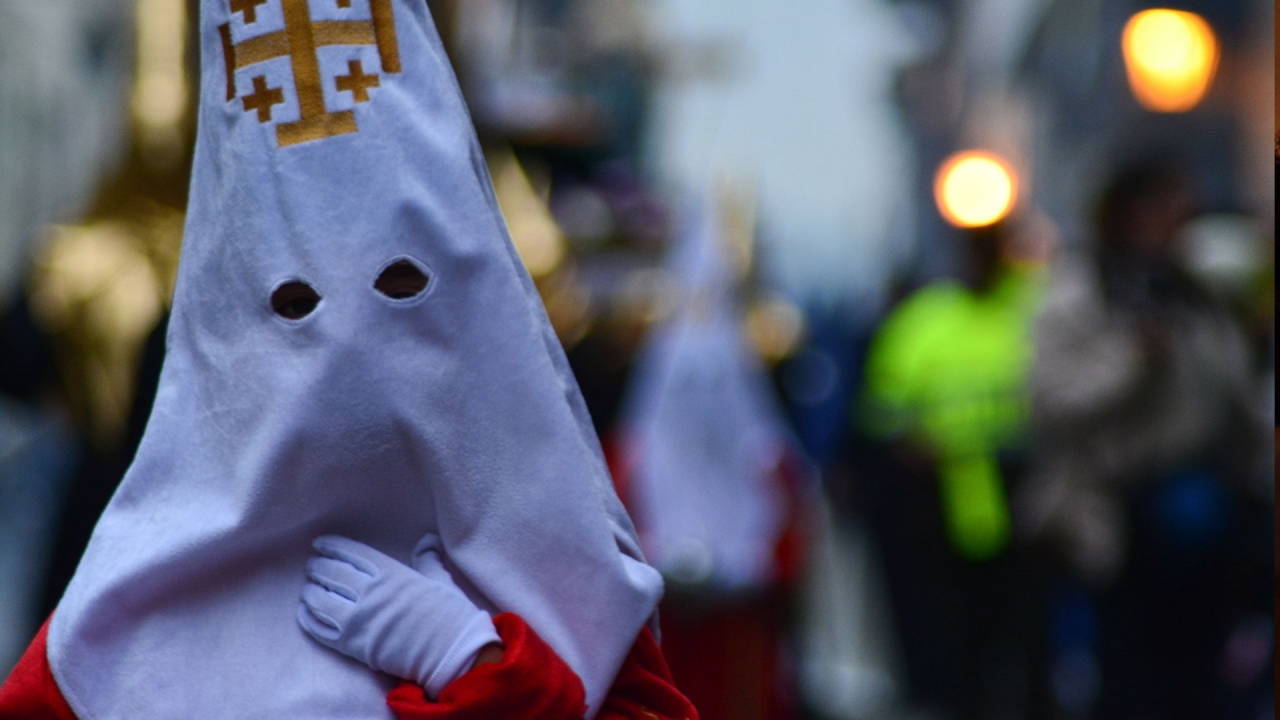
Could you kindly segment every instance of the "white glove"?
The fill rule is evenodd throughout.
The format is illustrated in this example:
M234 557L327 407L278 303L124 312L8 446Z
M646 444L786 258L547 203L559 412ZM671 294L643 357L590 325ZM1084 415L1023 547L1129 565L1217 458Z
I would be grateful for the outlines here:
M489 615L475 606L455 585L439 559L439 539L429 534L414 551L416 570L364 544L339 536L321 536L312 544L318 554L306 563L307 584L304 588L297 618L304 631L322 644L392 676L416 682L432 700L452 681L471 669L480 650L487 645L501 642Z

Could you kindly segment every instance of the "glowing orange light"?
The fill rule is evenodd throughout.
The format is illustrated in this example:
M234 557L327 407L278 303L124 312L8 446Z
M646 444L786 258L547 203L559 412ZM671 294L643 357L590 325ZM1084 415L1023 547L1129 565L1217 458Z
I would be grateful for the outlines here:
M1193 13L1166 9L1153 9L1138 13L1129 20L1124 30L1122 44L1130 88L1141 105L1152 111L1172 113L1189 111L1199 103L1212 83L1219 57L1218 44L1212 29L1202 17Z
M935 198L941 213L948 222L958 227L979 227L992 224L1005 217L1014 206L1017 191L1015 176L1005 161L993 154L981 151L965 151L951 156L940 167L935 180Z

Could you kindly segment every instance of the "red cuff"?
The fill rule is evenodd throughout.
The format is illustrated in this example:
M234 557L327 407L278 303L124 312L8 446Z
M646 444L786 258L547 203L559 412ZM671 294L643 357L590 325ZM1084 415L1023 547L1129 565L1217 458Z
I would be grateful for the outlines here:
M576 720L582 718L585 711L585 692L580 679L536 634L523 620L514 614L506 613L496 616L494 622L504 646L503 662L479 666L447 686L434 703L427 700L422 688L406 682L389 693L387 701L400 720L488 720L496 717L514 720Z
M581 720L585 711L585 694L580 679L537 635L519 616L505 612L495 618L495 624L505 646L502 663L479 666L446 687L435 704L427 700L422 689L410 683L404 683L388 695L388 703L400 720L460 720L502 718L510 720ZM651 632L646 628L641 633L619 673L597 716L597 720L698 720L697 711L676 688L661 652Z
M0 689L0 717L9 720L76 720L75 716L65 701L52 675L47 658L47 634L50 620L46 620L22 657Z

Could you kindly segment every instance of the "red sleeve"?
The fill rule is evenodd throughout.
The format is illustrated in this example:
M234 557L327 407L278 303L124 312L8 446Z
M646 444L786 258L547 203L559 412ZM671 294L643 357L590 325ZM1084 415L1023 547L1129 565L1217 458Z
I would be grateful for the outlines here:
M46 620L22 657L0 689L0 717L9 720L77 720L61 694L51 673L47 658L46 643L49 621Z
M585 712L585 693L579 678L536 634L519 616L505 612L495 618L495 624L504 644L504 655L501 663L480 666L447 686L435 703L427 700L422 689L410 683L404 683L388 695L388 703L400 720L462 720L500 718L511 720L579 720ZM645 628L624 664L596 720L699 720L696 711L674 686L664 659L651 633Z
M585 692L579 678L517 615L505 613L495 617L495 625L504 645L503 662L479 666L444 688L436 702L427 701L423 689L411 683L404 683L389 694L387 701L400 720L486 720L494 718L548 720L581 718L585 709Z
M645 627L620 670L596 720L700 720L696 709L675 686L664 657L651 631Z

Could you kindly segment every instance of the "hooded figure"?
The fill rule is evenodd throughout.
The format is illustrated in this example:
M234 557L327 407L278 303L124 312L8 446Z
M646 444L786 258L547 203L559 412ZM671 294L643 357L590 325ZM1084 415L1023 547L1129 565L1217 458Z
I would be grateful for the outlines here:
M757 590L775 581L775 546L785 527L787 499L776 475L789 438L762 363L743 332L741 313L735 305L736 269L730 261L734 247L724 233L722 216L709 201L672 252L667 264L682 298L673 318L656 331L641 354L624 425L632 470L627 488L641 528L644 547L656 566L667 578L702 590L725 591Z
M315 537L344 535L407 565L421 539L435 536L451 578L477 608L518 614L582 679L593 715L662 593L661 576L644 563L632 525L615 495L584 405L541 304L509 241L464 103L424 2L402 0L202 0L200 108L190 207L168 334L168 353L146 434L48 628L47 657L56 685L79 718L389 718L385 697L394 680L320 644L300 630L296 614Z
M744 209L728 202L706 202L670 256L668 267L679 291L680 305L670 320L653 333L639 359L623 431L623 466L630 469L625 486L647 555L677 591L663 605L663 637L670 651L672 675L706 720L790 716L789 698L781 691L790 681L780 673L785 600L794 579L801 501L808 484L761 359L743 331L743 314L738 302L738 283L746 268L749 234L729 211Z

